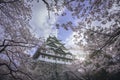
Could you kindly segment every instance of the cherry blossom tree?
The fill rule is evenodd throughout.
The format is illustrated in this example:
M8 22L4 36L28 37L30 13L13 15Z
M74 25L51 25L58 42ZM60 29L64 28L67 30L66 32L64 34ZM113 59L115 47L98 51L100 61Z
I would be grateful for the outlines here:
M31 33L30 28L29 21L31 18L31 8L27 1L23 0L0 0L0 35L1 33L0 38L0 79L3 80L17 80L17 79L21 80L25 79L26 80L32 80L32 78L29 74L29 73L26 68L26 66L28 62L29 56L26 51L36 46L37 46L39 40L35 38L33 34Z

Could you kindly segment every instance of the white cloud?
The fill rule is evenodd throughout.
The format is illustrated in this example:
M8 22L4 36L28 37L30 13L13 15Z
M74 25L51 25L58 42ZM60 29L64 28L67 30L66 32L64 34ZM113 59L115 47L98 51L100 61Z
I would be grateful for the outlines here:
M49 34L55 34L53 35L57 36L57 29L53 29L54 26L52 25L55 24L56 20L54 15L55 14L51 13L50 18L49 20L48 11L45 4L42 2L42 0L38 3L37 2L33 2L32 15L32 20L30 21L30 25L31 23L33 33L35 33L37 37L38 37L42 36L46 38L47 36L48 38Z
M74 35L77 35L77 32L73 32L72 35L67 38L65 42L66 43L65 47L66 46L72 54L74 54L77 59L84 60L85 57L87 52L85 52L82 46L79 46L74 43L77 43L82 37L77 40L76 41Z

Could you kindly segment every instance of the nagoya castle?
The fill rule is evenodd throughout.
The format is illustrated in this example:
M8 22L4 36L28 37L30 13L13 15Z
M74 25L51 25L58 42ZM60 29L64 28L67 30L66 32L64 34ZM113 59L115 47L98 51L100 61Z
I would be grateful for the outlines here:
M58 79L63 78L61 74L65 71L63 70L67 70L66 66L70 66L67 64L71 64L73 60L73 55L65 48L64 44L61 43L60 40L59 41L56 37L52 36L49 36L45 42L43 42L45 43L40 46L42 47L39 47L33 56L33 60L36 60L33 63L32 67L31 65L31 69L34 73L35 72L34 74L39 75L42 77L38 78L36 77L37 80L60 80ZM42 74L43 76L41 76ZM48 77L49 75L49 79ZM36 73L37 72L37 74Z
M33 59L47 62L61 64L70 64L72 62L73 58L72 54L65 48L64 44L61 43L60 40L59 40L54 36L49 36L42 46L39 48L38 49L34 55L33 54Z

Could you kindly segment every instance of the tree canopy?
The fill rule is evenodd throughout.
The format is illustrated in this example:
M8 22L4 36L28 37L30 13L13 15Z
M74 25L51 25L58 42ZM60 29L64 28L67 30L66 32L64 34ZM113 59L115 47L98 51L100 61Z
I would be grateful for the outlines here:
M84 62L77 63L73 64L71 70L63 72L64 75L66 75L66 79L63 80L65 80L69 79L70 80L74 78L76 80L116 80L120 79L119 77L120 69L120 1L118 0L42 0L48 10L48 15L50 19L50 12L54 12L56 16L64 17L68 15L69 13L70 17L73 21L69 21L62 23L56 23L56 28L60 28L61 27L65 29L65 30L69 30L70 29L78 35L74 35L74 36L78 43L76 44L79 46L83 46L85 50L89 51L89 55ZM29 72L26 67L28 65L24 65L24 63L29 63L28 58L29 58L27 54L24 54L27 50L37 46L37 45L41 46L38 43L39 39L36 39L30 30L29 20L30 20L32 16L31 15L32 11L29 2L31 2L34 0L0 0L0 53L0 79L4 78L5 79L12 79L10 80L20 79L20 80L24 79L28 80L29 79L33 80L32 79ZM72 74L73 78L69 78ZM6 76L7 74L7 77L3 77L3 75ZM62 11L62 14L58 12ZM37 0L38 2L41 0ZM75 20L76 24L74 22Z
M29 55L27 54L25 54L28 49L32 49L31 48L36 46L37 45L36 42L38 41L30 31L30 28L29 21L31 18L31 8L29 4L24 0L0 0L0 79L11 80L9 79L13 80L20 79L20 80L24 79L24 78L28 80L32 80L31 76L27 73L29 73L26 68L26 65L24 63L28 64ZM24 77L21 77L22 76Z

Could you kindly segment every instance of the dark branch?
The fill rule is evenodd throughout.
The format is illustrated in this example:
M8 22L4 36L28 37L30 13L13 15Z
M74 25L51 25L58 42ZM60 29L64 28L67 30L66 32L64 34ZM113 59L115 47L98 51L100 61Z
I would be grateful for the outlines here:
M46 4L47 10L48 8L48 14L50 20L50 8L49 3L45 0L41 0Z
M100 51L105 47L114 43L118 38L119 36L120 38L120 28L119 28L115 30L109 38L102 47L98 50L94 52L96 54Z
M0 0L0 4L3 3L13 3L18 1L20 0L15 0L9 1L5 0L4 2L4 0Z
M95 33L106 36L111 37L111 34L102 33L102 32L95 31L91 29L87 29L90 31L94 33Z
M9 70L9 72L4 74L0 74L3 75L10 75L15 79L24 80L22 78L18 77L17 77L12 73L17 73L15 74L20 73L24 75L31 80L33 80L31 76L28 74L19 70L15 70L10 67L11 66L6 63L0 63L0 68L2 66L6 66Z

